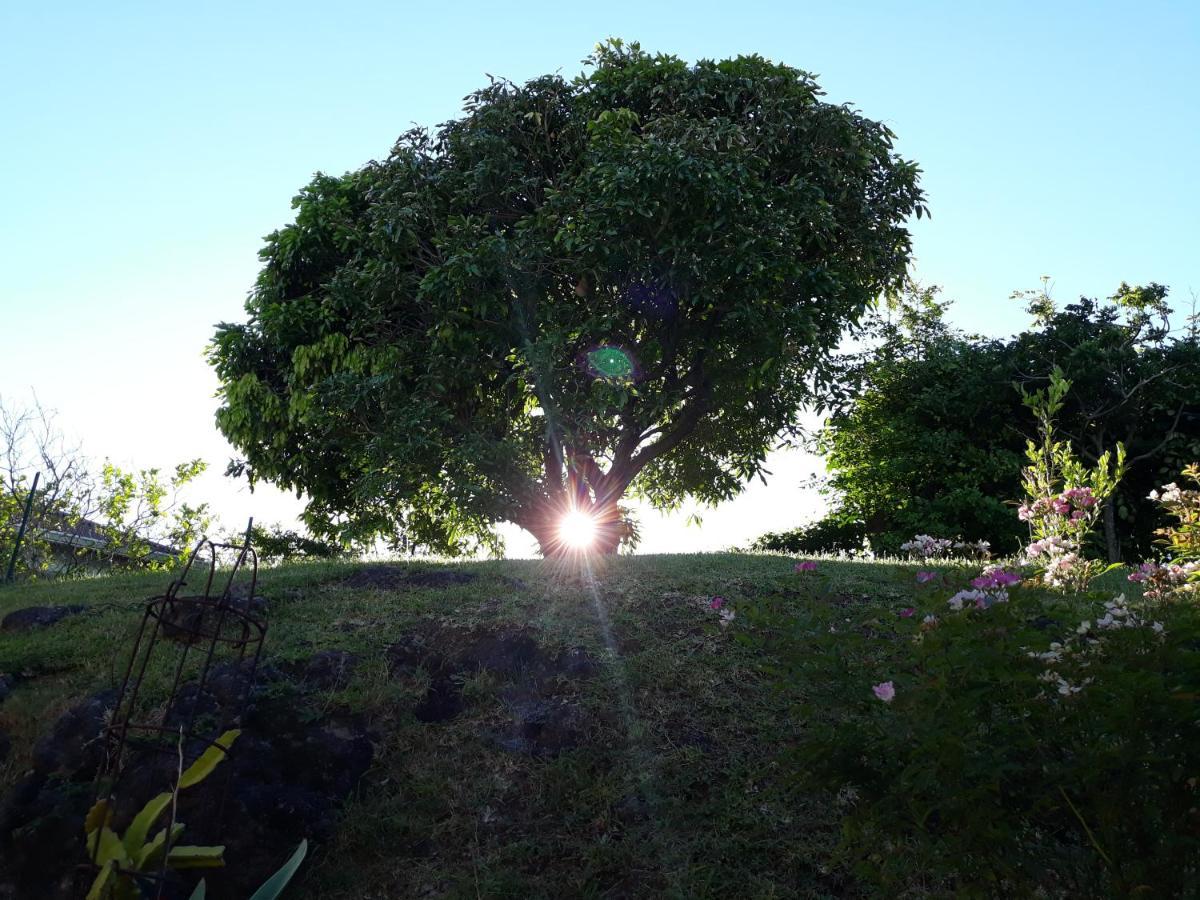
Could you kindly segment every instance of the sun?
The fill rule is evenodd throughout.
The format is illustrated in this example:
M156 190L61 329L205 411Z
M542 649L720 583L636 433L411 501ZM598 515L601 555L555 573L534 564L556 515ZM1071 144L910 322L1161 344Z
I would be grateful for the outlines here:
M563 518L559 526L559 538L566 546L576 550L584 550L589 548L595 543L597 536L597 522L595 517L581 510L571 510Z

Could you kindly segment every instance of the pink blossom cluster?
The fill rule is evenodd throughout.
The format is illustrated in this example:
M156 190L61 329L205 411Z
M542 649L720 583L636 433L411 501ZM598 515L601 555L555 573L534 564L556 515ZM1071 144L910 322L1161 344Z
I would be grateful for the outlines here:
M818 566L817 562L809 560L800 562L794 565L794 571L798 573L813 572L817 571Z
M1056 496L1039 498L1031 503L1023 503L1018 509L1018 517L1023 521L1049 518L1053 516L1065 517L1074 522L1078 522L1086 518L1088 514L1098 503L1090 487L1078 487L1068 489Z
M1022 579L1020 574L1006 571L1002 566L990 566L984 570L982 574L971 581L972 586L978 589L988 590L1008 587L1019 583Z
M1145 562L1127 577L1129 581L1148 585L1143 594L1150 599L1161 599L1168 593L1187 584L1192 577L1200 571L1200 561L1181 563L1169 563Z
M937 538L924 534L914 536L913 540L900 545L900 550L925 558L931 558L946 555L955 546L952 540L941 538Z
M1073 547L1072 543L1063 537L1056 535L1050 536L1030 543L1025 550L1026 559L1035 559L1043 556L1052 557L1065 553Z
M1050 557L1043 573L1043 579L1050 587L1067 587L1071 585L1080 583L1081 578L1086 579L1087 562L1075 552L1067 552Z

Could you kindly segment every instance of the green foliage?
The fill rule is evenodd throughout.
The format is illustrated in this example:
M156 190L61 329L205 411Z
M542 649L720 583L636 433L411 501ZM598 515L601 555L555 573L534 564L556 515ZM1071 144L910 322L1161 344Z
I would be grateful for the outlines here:
M307 840L303 840L291 856L277 872L273 875L251 896L250 900L273 900L280 896L303 862L307 854L308 844Z
M88 858L100 869L87 895L87 900L125 900L142 896L141 883L136 876L141 873L155 873L164 866L173 869L207 868L223 866L223 846L180 845L176 843L185 826L177 822L160 830L152 840L146 841L150 831L166 810L174 804L177 792L192 787L206 779L223 760L241 732L236 729L225 732L186 769L181 772L174 791L161 793L152 798L132 820L123 837L117 835L110 827L113 815L110 800L99 800L87 814L84 825Z
M262 562L277 562L305 558L331 559L350 555L353 550L348 546L330 541L320 540L309 535L283 528L277 524L269 528L255 524L251 531L251 545ZM245 539L245 533L235 533L227 536L226 541L233 544L241 544Z
M827 553L845 553L852 554L863 549L865 530L861 523L842 520L835 515L824 518L815 523L786 532L766 533L755 540L749 547L753 550L796 554Z
M7 565L36 473L41 476L32 498L31 517L19 551L17 575L28 580L47 574L64 575L123 566L162 570L176 563L178 552L185 552L211 524L207 504L193 505L181 501L181 494L207 467L198 459L177 465L169 474L157 469L125 470L106 460L98 469L75 447L69 445L55 426L52 414L37 406L21 409L0 402L0 556Z
M209 356L221 379L220 429L246 457L231 469L308 493L307 523L317 534L341 539L400 534L439 553L497 547L492 524L510 519L549 543L556 515L573 505L599 510L615 527L608 547L617 545L615 504L629 490L666 509L690 496L707 503L725 500L757 473L781 433L793 429L797 408L829 383L828 354L876 295L902 278L909 254L908 216L924 212L917 167L892 153L892 132L846 106L829 104L809 74L753 56L693 64L614 41L598 46L586 72L571 81L552 74L518 85L498 80L468 98L463 118L403 135L388 158L339 177L319 175L295 198L296 221L269 236L245 323L220 325Z
M958 896L1181 896L1195 884L1200 837L1195 829L1196 772L1200 770L1200 725L1195 687L1200 681L1200 609L1190 604L1128 603L1094 594L1064 597L1025 587L1013 587L1009 601L955 612L946 606L949 593L964 585L951 575L935 590L919 594L908 617L873 608L852 619L835 606L804 620L784 605L763 604L747 614L755 628L746 641L772 659L770 672L782 690L794 690L802 728L795 749L784 753L800 789L834 795L844 814L840 858L860 878L890 897L915 892ZM890 681L895 699L884 702L872 689Z
M1149 497L1160 504L1175 521L1158 531L1168 556L1173 560L1181 562L1200 561L1200 464L1193 463L1183 468L1182 477L1195 486L1191 488L1180 488L1175 482L1165 486L1161 494L1156 490Z
M1018 496L1030 419L1012 383L1034 388L1046 385L1045 376L1057 367L1074 386L1057 415L1057 426L1086 464L1092 466L1117 442L1127 448L1126 473L1099 523L1102 539L1090 552L1113 559L1150 553L1158 512L1145 496L1200 453L1200 345L1196 331L1171 332L1163 286L1131 287L1124 283L1109 301L1083 299L1059 309L1044 290L1020 293L1034 319L1032 327L1007 340L988 339L956 331L943 320L947 304L938 300L936 289L909 290L867 321L864 351L846 358L841 388L827 397L828 424L815 443L825 455L837 517L862 523L874 549L890 553L915 533L959 535L971 540L988 540L997 553L1015 553L1021 545L1024 530L1004 498Z
M1028 441L1026 450L1027 466L1021 471L1025 498L1018 514L1029 523L1031 543L1025 551L1047 585L1082 591L1102 569L1101 563L1082 557L1084 545L1109 497L1114 493L1124 473L1126 456L1124 446L1117 443L1115 464L1107 450L1100 455L1094 468L1089 469L1078 459L1069 441L1059 441L1056 436L1055 419L1062 409L1072 383L1056 368L1051 374L1048 388L1029 392L1021 388L1022 402L1033 414L1038 424L1039 442Z

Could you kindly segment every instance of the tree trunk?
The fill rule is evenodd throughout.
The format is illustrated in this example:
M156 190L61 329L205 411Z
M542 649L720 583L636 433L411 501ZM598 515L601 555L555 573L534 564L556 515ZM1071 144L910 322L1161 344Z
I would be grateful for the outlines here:
M1116 563L1121 561L1121 551L1119 538L1117 534L1116 525L1115 495L1105 503L1103 510L1103 527L1107 557L1109 563Z
M547 499L516 523L532 534L538 542L540 551L544 558L568 558L587 554L603 556L616 554L625 531L625 525L616 501L603 504L581 503L574 509L592 517L595 523L595 538L587 547L573 546L564 540L561 531L562 521L572 510L561 508Z

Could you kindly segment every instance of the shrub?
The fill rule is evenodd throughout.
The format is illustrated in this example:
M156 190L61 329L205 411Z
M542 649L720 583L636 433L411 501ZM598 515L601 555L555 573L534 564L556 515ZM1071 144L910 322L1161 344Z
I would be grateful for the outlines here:
M799 554L824 553L853 553L863 549L866 529L862 523L842 520L834 517L828 517L815 523L784 532L764 533L749 546L753 550Z

